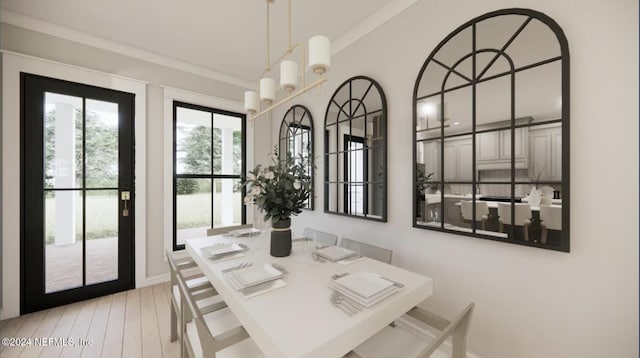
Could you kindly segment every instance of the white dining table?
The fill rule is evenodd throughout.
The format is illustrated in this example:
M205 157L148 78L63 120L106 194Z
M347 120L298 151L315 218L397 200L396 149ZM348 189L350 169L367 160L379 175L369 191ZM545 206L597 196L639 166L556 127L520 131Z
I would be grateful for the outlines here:
M269 253L270 238L267 232L258 236L246 237L213 236L189 239L185 243L187 250L266 357L281 358L322 358L341 357L431 295L433 291L432 278L368 258L347 265L331 262L317 262L310 254L316 249L312 241L294 242L291 255L283 258L272 257ZM404 287L388 298L351 316L331 304L330 298L333 291L328 287L334 274L360 272L374 272L385 278L401 283ZM283 278L287 285L283 287L248 298L232 288L221 271L243 262L251 262L253 267L275 263L285 267L288 272ZM245 244L248 249L244 253L244 257L222 261L214 261L201 249L220 242L235 242Z

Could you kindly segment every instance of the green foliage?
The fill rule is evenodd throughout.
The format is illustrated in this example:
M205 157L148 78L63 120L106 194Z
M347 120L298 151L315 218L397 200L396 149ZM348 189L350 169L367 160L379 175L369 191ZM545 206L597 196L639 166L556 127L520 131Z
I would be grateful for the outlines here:
M109 125L100 119L99 115L93 112L87 112L85 120L85 157L82 156L83 136L83 118L81 110L77 109L74 114L75 120L75 151L76 181L77 185L82 185L82 172L83 164L86 164L86 185L92 187L112 187L117 186L118 180L118 127ZM45 186L50 189L54 186L56 154L55 149L56 119L54 110L46 112L44 125L45 137Z
M196 181L187 179L178 179L176 182L176 193L179 195L192 194L198 192L198 184Z
M283 160L278 160L277 146L271 156L272 164L264 168L259 165L249 172L247 179L243 184L247 189L247 194L245 198L245 203L255 203L264 214L264 221L271 219L273 223L290 218L291 216L300 214L307 204L310 193L310 177L308 171L308 160L302 156L294 158L289 155Z
M178 151L185 154L182 160L186 167L187 172L192 173L197 173L202 174L211 172L212 138L211 131L211 127L197 126L193 128L185 127L181 127L180 130L184 131L187 135L179 142ZM215 145L213 147L216 152L214 158L221 150L220 135L214 136ZM217 169L219 169L221 163L217 162Z

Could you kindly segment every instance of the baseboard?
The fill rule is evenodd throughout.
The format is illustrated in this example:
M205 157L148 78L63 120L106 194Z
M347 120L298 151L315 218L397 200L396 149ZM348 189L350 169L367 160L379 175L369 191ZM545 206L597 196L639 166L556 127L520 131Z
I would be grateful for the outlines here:
M168 273L164 274L163 274L151 277L147 277L146 279L141 282L137 282L136 284L136 288L140 288L166 282L168 282L170 278Z

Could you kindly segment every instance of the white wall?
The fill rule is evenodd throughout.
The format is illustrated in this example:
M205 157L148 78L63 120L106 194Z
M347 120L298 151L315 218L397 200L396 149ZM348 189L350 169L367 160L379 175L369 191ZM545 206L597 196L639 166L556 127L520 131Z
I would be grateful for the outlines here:
M308 226L394 249L394 263L433 277L436 293L424 305L446 316L452 316L472 300L476 305L470 335L470 349L484 357L502 358L555 357L638 357L638 2L630 0L572 0L506 1L423 0L334 57L328 84L291 103L308 106L314 118L316 158L316 211L303 213L293 220L294 232ZM412 111L412 91L419 69L435 46L452 31L465 22L486 12L509 7L531 8L547 14L559 23L568 38L571 58L571 252L564 253L412 228ZM386 93L388 106L388 223L380 223L342 217L323 213L323 125L326 106L333 92L345 79L357 75L367 75L378 81ZM273 138L277 138L278 126L286 108L273 116Z

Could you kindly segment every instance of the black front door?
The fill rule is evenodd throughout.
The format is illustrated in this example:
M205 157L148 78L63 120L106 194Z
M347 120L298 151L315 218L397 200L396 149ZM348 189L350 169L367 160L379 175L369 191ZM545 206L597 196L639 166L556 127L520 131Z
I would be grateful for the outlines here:
M21 78L21 314L134 288L134 171L133 152L134 144L134 94L22 73Z

